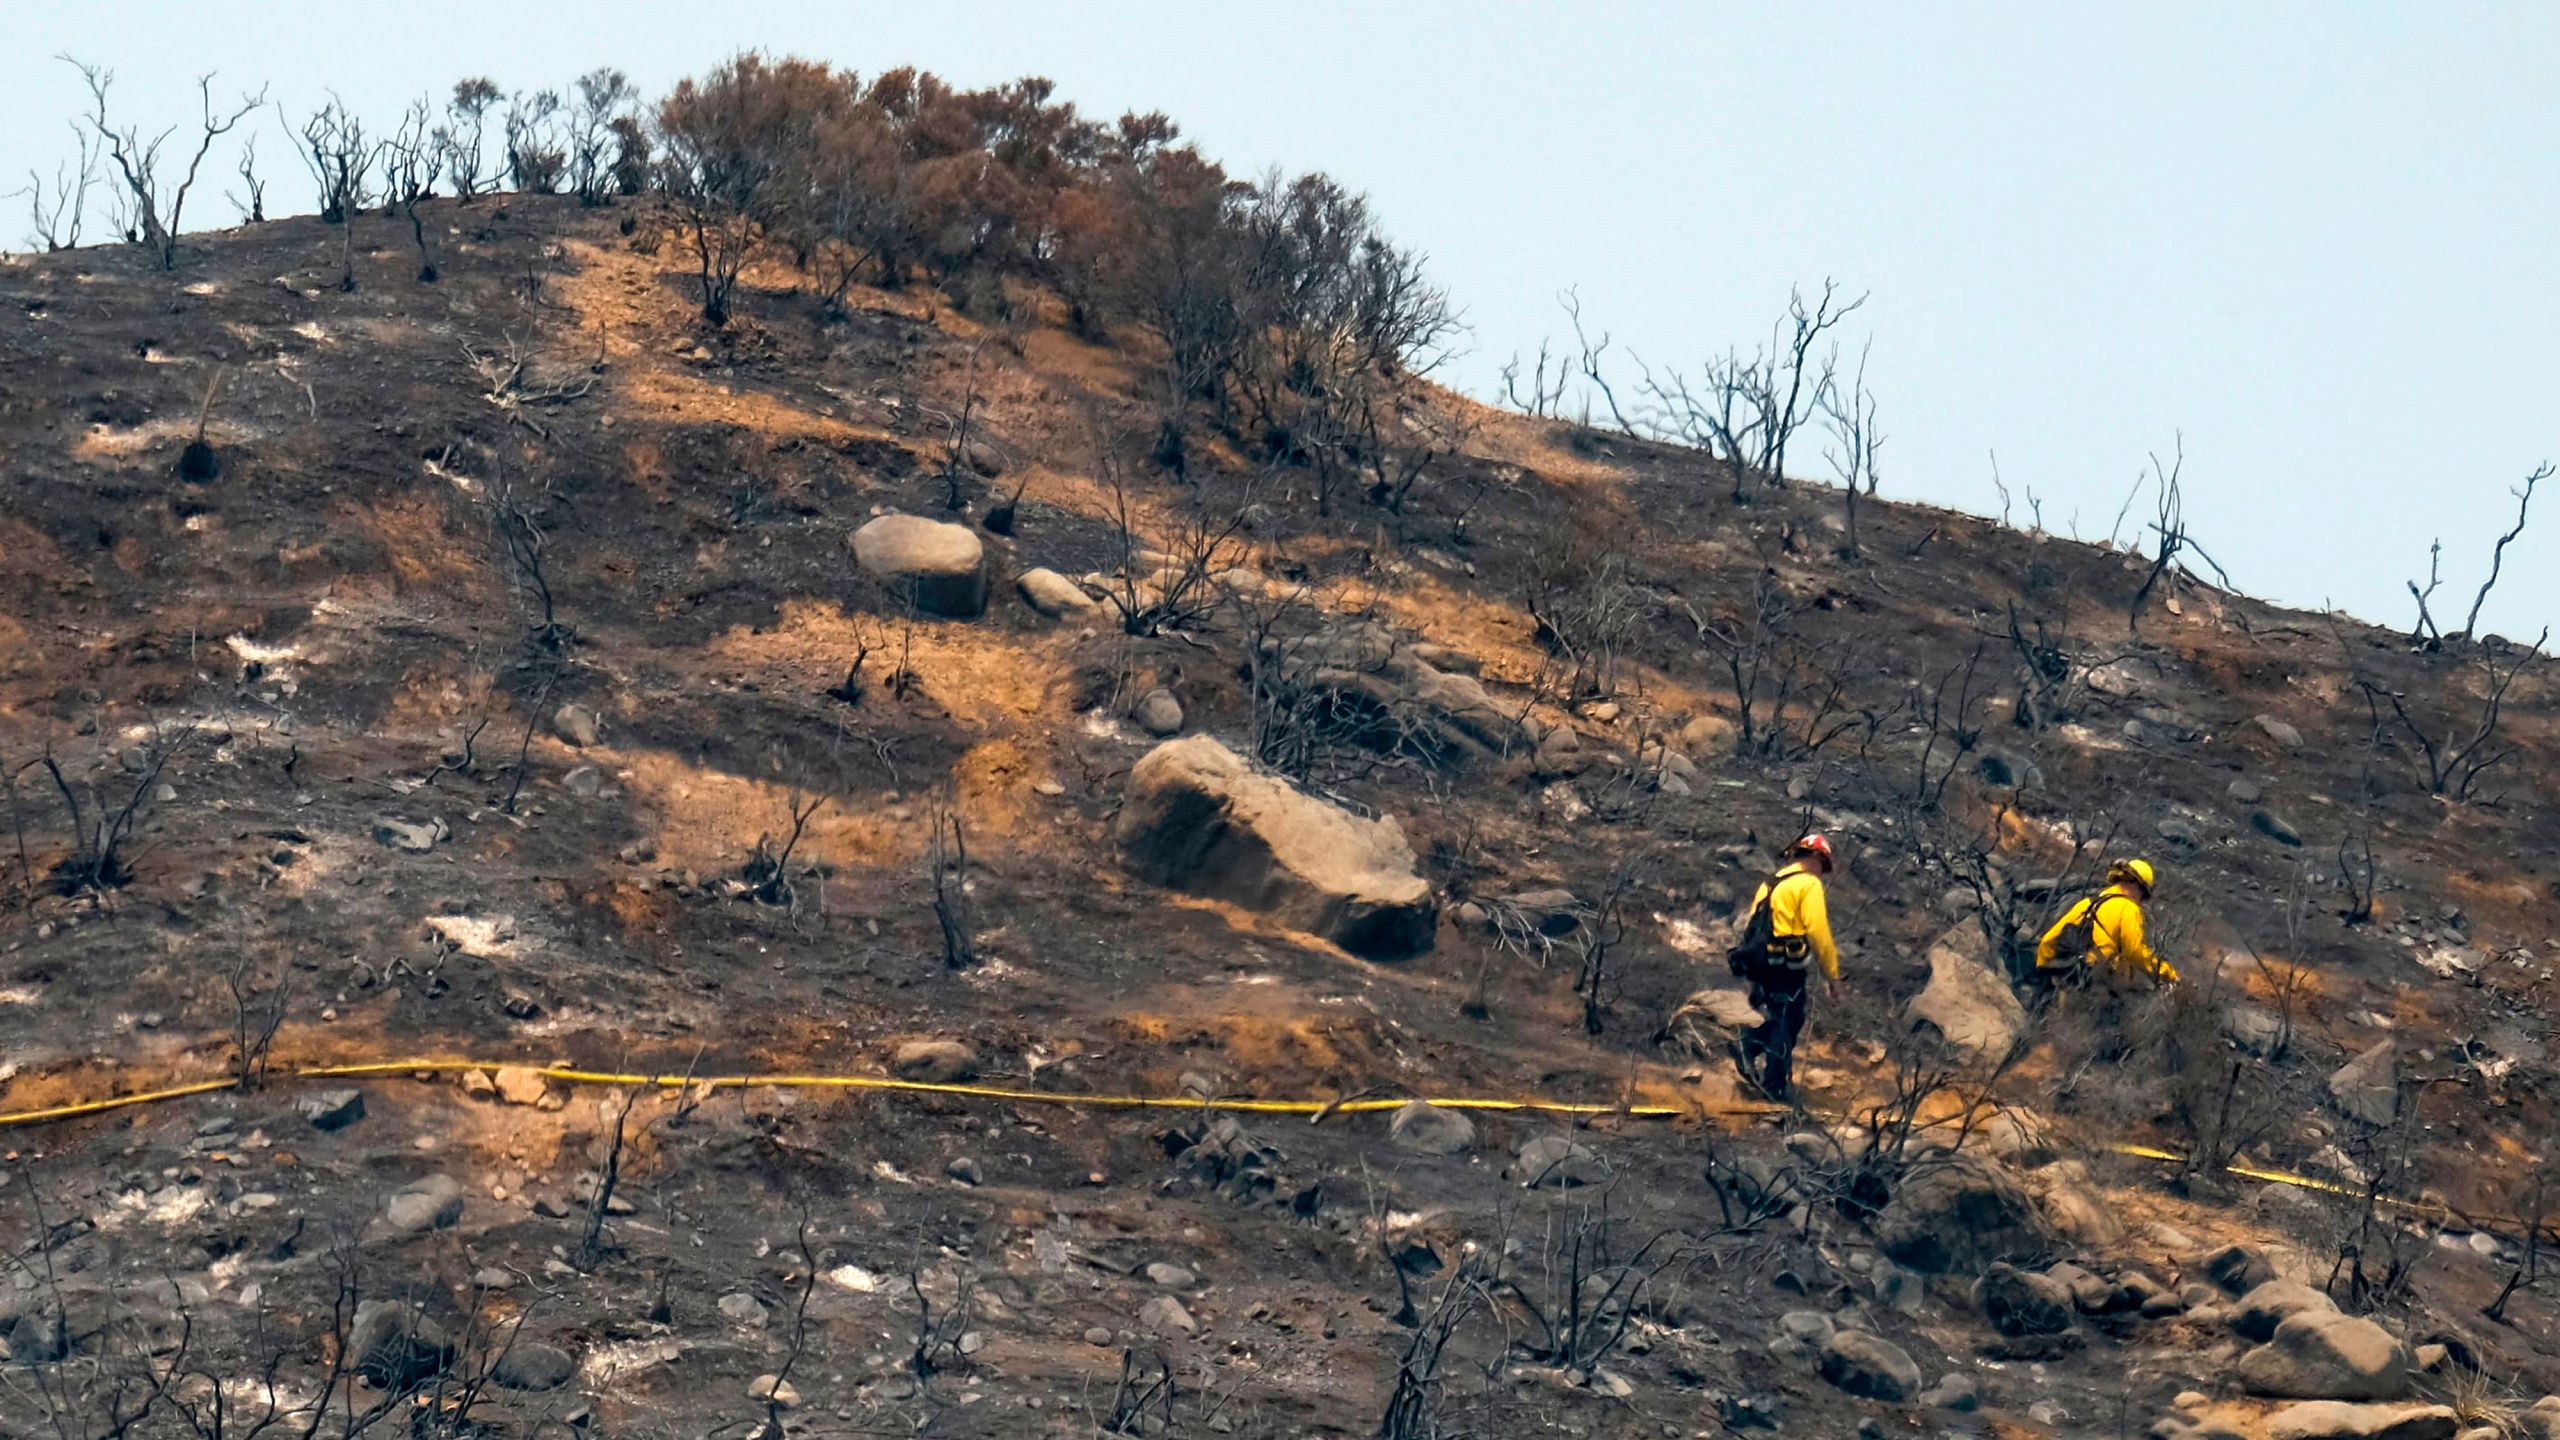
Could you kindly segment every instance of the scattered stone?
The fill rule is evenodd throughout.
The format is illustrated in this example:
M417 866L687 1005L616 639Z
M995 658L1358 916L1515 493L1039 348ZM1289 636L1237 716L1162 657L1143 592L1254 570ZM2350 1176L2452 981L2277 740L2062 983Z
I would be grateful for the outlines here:
M1146 1264L1143 1273L1149 1282L1161 1288L1172 1290L1186 1290L1194 1288L1198 1283L1198 1277L1189 1269L1172 1263L1159 1261Z
M498 1098L506 1104L525 1106L540 1106L551 1093L548 1080L533 1067L502 1066L494 1073L493 1088Z
M464 1194L462 1185L450 1176L437 1174L415 1181L394 1192L386 1203L383 1218L391 1230L403 1234L421 1234L451 1226L458 1221L463 1210Z
M2056 1234L2090 1250L2111 1250L2125 1240L2125 1228L2088 1174L2084 1162L2061 1159L2029 1173L2026 1182L2046 1222Z
M1418 1154L1457 1155L1473 1149L1477 1136L1475 1124L1464 1112L1430 1105L1421 1101L1412 1101L1393 1112L1389 1121L1389 1137L1395 1143Z
M2163 818L2155 823L2155 831L2161 839L2187 849L2201 848L2202 838L2194 825L2183 818L2172 816Z
M495 1098L496 1088L488 1073L476 1068L462 1070L459 1080L460 1087L468 1097L478 1099Z
M53 1364L67 1358L70 1352L70 1337L65 1312L58 1303L38 1303L6 1323L9 1360L22 1365Z
M1392 818L1364 819L1252 768L1215 739L1197 735L1159 745L1132 768L1116 838L1135 871L1152 882L1240 904L1297 929L1313 932L1366 959L1402 959L1430 949L1436 928L1436 900L1401 829Z
M576 748L594 747L601 742L601 722L597 712L582 703L570 702L559 706L553 717L553 729L561 740Z
M2071 1288L2049 1276L2030 1273L2004 1263L1993 1265L1974 1286L1974 1301L1997 1332L2011 1338L2062 1333L2073 1325L2076 1306Z
M1097 1325L1086 1328L1083 1337L1087 1344L1098 1347L1108 1347L1114 1339L1114 1333L1107 1327Z
M1132 708L1131 718L1145 733L1158 738L1169 738L1180 733L1185 721L1184 711L1178 699L1169 689L1158 687L1147 691Z
M2459 1423L2457 1412L2448 1407L2432 1405L2349 1404L2333 1401L2319 1401L2280 1408L2268 1419L2267 1440L2454 1440Z
M1708 714L1694 717L1681 727L1678 738L1682 750L1693 759L1724 756L1732 753L1738 744L1738 729L1733 722L1719 715Z
M362 1090L343 1088L304 1093L296 1098L293 1108L315 1128L324 1132L334 1132L345 1128L364 1118L366 1112Z
M593 798L601 794L604 786L604 776L597 766L580 764L564 774L561 781L563 788L577 798Z
M942 1084L962 1083L976 1077L980 1062L973 1048L960 1041L948 1039L919 1039L902 1042L890 1053L889 1068L897 1078L921 1083Z
M1519 1148L1510 1176L1524 1188L1571 1188L1600 1183L1606 1178L1606 1167L1594 1151L1561 1136L1532 1137Z
M1781 1315L1776 1333L1768 1343L1769 1350L1782 1358L1814 1359L1832 1338L1837 1328L1831 1317L1819 1311L1795 1310Z
M499 1386L513 1390L540 1392L560 1388L574 1376L577 1366L574 1357L561 1348L545 1343L518 1340L509 1345L492 1370L492 1378Z
M1764 1017L1753 1007L1746 992L1729 986L1699 990L1684 1000L1664 1027L1664 1038L1695 1059L1719 1063L1727 1061L1731 1045L1746 1032L1764 1023Z
M2052 1247L2031 1200L2004 1172L1989 1164L1960 1155L1907 1179L1871 1224L1881 1251L1895 1262L1928 1274L1984 1270L1997 1261L2028 1262L2046 1259Z
M770 1311L756 1296L743 1291L736 1291L722 1296L716 1304L722 1314L738 1324L752 1328L766 1325Z
M1927 952L1931 978L1923 991L1910 1002L1906 1012L1912 1023L1933 1028L1951 1042L1978 1055L2005 1054L2025 1030L2027 1017L2016 995L1984 958L1987 946L1978 925L1964 920L1942 934Z
M377 842L390 848L415 853L430 852L442 837L441 828L432 824L417 824L384 817L376 820L371 834Z
M1887 1403L1902 1403L1916 1396L1921 1387L1921 1374L1915 1362L1901 1348L1869 1331L1847 1330L1836 1332L1823 1347L1817 1371L1825 1381L1850 1394Z
M2298 729L2291 724L2264 713L2254 716L2252 723L2261 731L2285 750L2294 751L2301 749L2304 744L2304 738Z
M2237 1368L2238 1379L2251 1393L2282 1398L2353 1400L2389 1400L2401 1394L2408 1386L2410 1357L2406 1348L2374 1322L2332 1311L2302 1311L2280 1322L2269 1341L2241 1355Z
M1024 602L1039 614L1053 618L1085 614L1097 608L1097 604L1080 585L1057 571L1045 568L1034 568L1023 572L1016 578L1016 587Z
M2327 1085L2337 1110L2348 1117L2378 1127L2390 1125L2398 1113L2396 1042L2385 1038L2334 1071Z
M983 1183L982 1170L972 1157L962 1156L950 1160L945 1167L946 1173L951 1179L968 1186L975 1187Z
M2300 848L2304 843L2302 836L2286 822L2267 810L2261 809L2252 812L2250 819L2251 826L2262 834L2289 848Z
M479 1269L472 1275L472 1284L477 1289L494 1292L503 1292L511 1289L517 1279L512 1272L493 1266Z
M376 1300L359 1305L348 1332L346 1353L353 1357L353 1369L376 1388L387 1390L409 1390L443 1372L454 1361L455 1349L443 1328L406 1304Z
M1170 1338L1195 1334L1198 1330L1198 1323L1177 1299L1168 1295L1151 1298L1138 1310L1138 1323L1144 1328L1158 1335Z
M792 1409L800 1403L800 1394L791 1383L775 1374L768 1373L757 1376L750 1384L747 1391L748 1399L769 1404L779 1409Z
M925 613L954 618L973 618L984 611L987 593L987 564L984 545L975 532L964 526L899 513L874 517L855 532L851 541L858 566L892 585L899 595Z
M2246 777L2232 780L2227 788L2228 797L2238 804L2254 806L2263 799L2264 791L2260 784Z

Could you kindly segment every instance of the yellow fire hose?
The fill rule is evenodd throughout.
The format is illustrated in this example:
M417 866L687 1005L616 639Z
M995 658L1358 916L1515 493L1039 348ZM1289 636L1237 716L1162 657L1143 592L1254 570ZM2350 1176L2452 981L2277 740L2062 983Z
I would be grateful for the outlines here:
M821 1089L899 1093L1104 1110L1218 1111L1270 1115L1324 1116L1380 1113L1401 1108L1412 1100L1377 1096L1327 1100L1072 1093L863 1075L614 1073L557 1066L511 1066L505 1062L449 1059L408 1059L298 1068L269 1078L308 1081L519 1068L563 1084L710 1090L760 1088ZM1542 1098L1426 1097L1420 1102L1439 1109L1584 1118L1673 1119L1703 1115L1704 1108L1678 1105L1574 1102ZM49 1123L235 1089L236 1077L187 1083L130 1094L0 1114L0 1129ZM2515 1217L2463 1215L2439 1205L2378 1196L2383 1207L2476 1228L2520 1233L2527 1225ZM2357 1198L2361 1189L2320 1178L2235 1163L2221 1167L2224 1173L2247 1180ZM2158 1163L2187 1165L2191 1157L2156 1147L2118 1142L2100 1147L2111 1154ZM1739 1113L1776 1112L1776 1107L1753 1107Z

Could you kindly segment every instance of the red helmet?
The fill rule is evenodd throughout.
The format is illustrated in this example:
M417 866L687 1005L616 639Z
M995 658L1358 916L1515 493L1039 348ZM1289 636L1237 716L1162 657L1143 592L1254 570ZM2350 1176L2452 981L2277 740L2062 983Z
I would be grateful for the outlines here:
M1805 835L1791 844L1786 851L1788 856L1819 856L1827 870L1835 868L1836 864L1833 848L1826 837L1818 833Z

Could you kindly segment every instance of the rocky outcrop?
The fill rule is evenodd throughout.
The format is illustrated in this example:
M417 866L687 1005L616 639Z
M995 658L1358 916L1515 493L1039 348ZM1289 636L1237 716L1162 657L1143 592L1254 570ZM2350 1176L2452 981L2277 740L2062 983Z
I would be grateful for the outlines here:
M1457 766L1539 750L1539 737L1531 734L1518 707L1499 704L1472 672L1475 662L1446 648L1402 637L1382 626L1361 623L1265 645L1263 659L1283 690L1298 700L1297 712L1337 741L1383 752L1407 754L1437 766Z
M1115 833L1133 870L1157 884L1230 902L1332 941L1354 954L1373 959L1402 959L1429 949L1436 924L1437 903L1400 828L1392 818L1365 819L1293 788L1285 780L1256 770L1211 737L1193 736L1158 746L1133 767Z
M860 568L890 584L901 598L926 614L969 619L983 613L987 596L987 562L983 543L970 527L893 513L877 517L856 530L851 541Z
M1931 976L1925 989L1909 1003L1907 1014L1914 1025L1932 1029L1956 1045L1980 1055L2002 1056L2015 1044L2028 1025L2024 1009L2008 985L1983 957L1987 947L1977 924L1962 921L1933 943L1927 956Z

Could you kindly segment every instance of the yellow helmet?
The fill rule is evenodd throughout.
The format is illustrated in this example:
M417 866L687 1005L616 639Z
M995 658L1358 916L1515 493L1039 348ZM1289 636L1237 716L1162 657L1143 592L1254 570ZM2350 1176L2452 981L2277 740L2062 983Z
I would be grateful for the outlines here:
M2156 889L2156 878L2153 866L2146 860L2139 858L2131 858L2115 862L2110 868L2109 877L2111 881L2130 880L2140 885L2147 893Z

